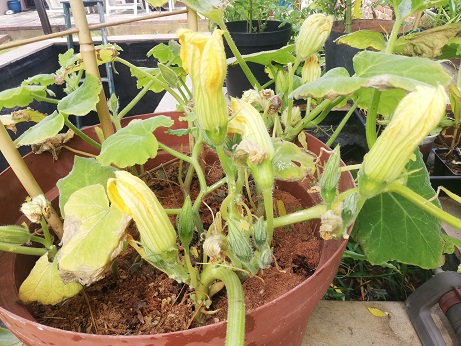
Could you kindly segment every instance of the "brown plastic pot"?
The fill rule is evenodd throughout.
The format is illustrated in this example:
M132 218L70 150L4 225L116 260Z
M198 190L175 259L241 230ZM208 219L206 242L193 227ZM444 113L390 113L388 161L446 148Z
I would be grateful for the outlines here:
M17 255L9 253L0 253L0 319L24 344L33 346L46 345L69 346L73 345L88 346L94 345L103 346L153 345L157 346L178 345L223 345L225 340L226 323L222 322L208 326L183 331L164 334L135 336L108 336L71 332L49 327L35 322L26 307L18 303L18 288L31 269L35 258L29 256ZM273 301L246 314L246 328L245 345L301 345L309 317L313 309L325 293L337 271L346 243L342 241L323 241L319 265L313 275L301 284ZM39 173L38 180L49 197L57 197L56 182L70 171L73 160L73 154L63 150L59 162L52 164L50 155L28 155L26 160L34 173ZM19 206L27 194L9 169L0 174L0 208L2 212L0 224L15 223L20 219ZM299 184L283 183L278 187L287 190L308 205L319 203L320 197L316 194L309 194L306 189L307 185L300 189ZM349 172L341 174L340 191L356 186ZM180 138L156 131L156 135L160 141L173 145L179 144ZM308 136L309 149L315 153L319 153L324 144L313 137ZM85 150L91 149L78 138L69 145ZM161 153L151 166L157 165L159 160L168 158L165 153ZM85 133L94 133L93 128L87 128ZM171 113L166 115L177 117L179 113Z

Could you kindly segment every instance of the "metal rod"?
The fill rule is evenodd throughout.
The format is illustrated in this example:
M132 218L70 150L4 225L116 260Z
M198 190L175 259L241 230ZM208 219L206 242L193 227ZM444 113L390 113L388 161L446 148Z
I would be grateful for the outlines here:
M111 22L89 25L89 30L95 30L108 27L121 25L139 21L158 18L187 13L187 9L183 9L185 10L181 10L170 12L165 12L146 15L138 18L134 18L123 20ZM0 45L0 51L7 49L21 46L32 43L43 41L50 39L66 36L70 34L78 33L78 29L74 28L60 32L40 36L28 39L20 40L5 44Z

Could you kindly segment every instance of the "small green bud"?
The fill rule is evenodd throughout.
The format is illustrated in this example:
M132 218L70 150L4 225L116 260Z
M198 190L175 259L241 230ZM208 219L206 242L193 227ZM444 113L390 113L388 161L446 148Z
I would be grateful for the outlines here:
M232 220L228 220L228 241L232 250L234 254L238 259L244 263L249 263L253 256L251 245L249 239L237 226L236 222Z
M260 217L253 226L253 231L254 229L253 236L254 240L257 248L260 248L266 245L267 240L267 236L265 224L264 219Z
M300 122L302 117L301 116L301 112L300 107L296 106L295 105L292 109L291 121L289 122L292 123L288 125L293 126L294 126ZM288 110L286 107L283 112L281 117L281 121L284 126L286 127L288 126L287 122L288 118Z
M170 87L177 88L181 86L180 80L179 79L175 72L169 67L161 63L158 63L158 66L163 78L167 83Z
M263 249L260 254L259 257L259 267L262 269L268 268L271 263L272 263L272 259L273 255L272 250L268 247L264 249Z
M358 192L354 192L345 198L342 204L342 208L341 215L345 228L346 227L352 224L355 220L359 212L359 208L358 204L360 196Z
M179 237L184 247L188 248L192 239L194 230L194 221L192 205L191 201L190 196L187 196L182 207L180 212L178 216L177 224Z
M0 243L3 243L15 245L20 245L25 244L30 242L32 236L29 232L27 227L18 226L14 225L8 226L0 226Z
M335 148L331 154L325 166L320 179L320 190L322 198L327 205L333 203L336 197L338 184L341 174L339 170L340 164L340 148L338 144Z

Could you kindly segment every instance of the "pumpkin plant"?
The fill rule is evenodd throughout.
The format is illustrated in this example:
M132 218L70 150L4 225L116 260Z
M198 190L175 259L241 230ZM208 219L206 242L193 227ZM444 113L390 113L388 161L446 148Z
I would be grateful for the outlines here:
M120 121L128 109L118 111L114 97L108 102L115 134L99 131L99 141L90 139L69 121L69 115L83 116L98 107L101 88L100 80L87 73L83 83L79 83L84 69L81 59L69 52L60 57L62 68L52 76L41 76L27 80L21 86L0 93L0 106L9 108L14 104L25 107L34 99L57 104L57 111L48 117L26 109L21 118L14 114L4 117L12 129L15 121L41 120L16 141L15 145L46 145L57 154L72 134L58 134L65 124L99 151L97 155L76 154L73 171L58 183L60 216L64 219L62 231L57 214L39 192L23 204L22 210L31 222L40 225L40 229L29 233L30 224L0 227L0 250L40 256L30 274L20 287L20 299L25 303L36 301L46 304L56 304L78 293L83 287L101 279L126 245L132 246L143 259L179 282L187 284L193 292L197 320L201 319L210 305L210 296L225 285L229 305L226 344L244 345L245 310L241 280L269 266L272 260L274 228L314 219L320 220L320 236L326 240L348 238L347 228L356 221L358 226L355 233L371 261L379 263L394 259L428 268L439 266L455 240L440 233L440 220L461 229L461 220L440 209L427 180L427 173L416 150L419 143L440 121L445 113L447 76L437 63L420 58L397 57L391 54L364 52L356 60L356 75L351 77L341 69L332 71L319 78L316 55L331 28L332 19L317 13L307 19L294 45L276 52L262 53L259 57L270 65L280 96L261 89L248 94L242 99L232 99L229 108L222 89L227 66L222 38L230 39L227 31L216 29L210 36L186 30L179 31L180 61L163 46L153 53L165 55L157 69L139 68L120 58L117 47L101 47L95 54L100 64L112 61L129 66L141 89L135 103L149 90L168 90L185 112L183 130L172 130L173 120L162 115L121 126ZM340 167L340 147L335 148L324 165L310 152L292 142L296 138L303 144L303 129L320 123L332 108L351 99L358 105L365 104L376 91L384 100L387 92L401 96L394 104L392 120L367 153L362 164ZM184 203L180 209L165 209L140 175L147 160L155 157L160 149L180 160L184 171L178 183L184 195ZM272 197L275 180L300 181L321 171L315 189L319 191L322 202L315 206L280 216L275 216ZM227 193L210 228L205 230L200 220L199 209L207 195L225 185ZM225 174L218 182L208 186L201 158L204 146L214 151ZM214 21L223 29L223 8L215 1L183 1L188 5ZM189 150L180 150L158 140L153 133L156 129L170 129L170 133L189 136ZM338 191L340 172L357 169L357 187L343 192ZM68 95L58 101L46 91L54 81L65 83ZM298 116L293 103L294 98L304 99L308 105L305 117ZM389 219L380 226L375 218L389 215L391 209L402 214L390 216L399 223L389 226ZM251 194L248 182L250 178L254 183L257 203L247 202L242 196ZM190 196L190 184L194 176L199 183L200 191L195 199ZM141 236L135 239L126 230L132 220ZM416 63L426 66L424 74L408 68ZM184 79L187 73L192 79L192 92L185 88ZM299 66L304 70L304 83L295 73ZM285 68L272 64L273 55L278 62L286 61ZM199 251L201 262L191 261L191 255ZM245 65L245 59L236 51L237 61ZM2 149L8 145L7 138L0 137ZM201 236L198 244L192 241L196 233ZM176 223L171 222L168 215L177 215ZM20 174L22 167L10 162ZM415 223L417 229L407 227L407 223ZM171 42L170 49L177 50L178 46ZM39 243L38 247L27 246L31 242ZM392 201L378 206L384 200Z

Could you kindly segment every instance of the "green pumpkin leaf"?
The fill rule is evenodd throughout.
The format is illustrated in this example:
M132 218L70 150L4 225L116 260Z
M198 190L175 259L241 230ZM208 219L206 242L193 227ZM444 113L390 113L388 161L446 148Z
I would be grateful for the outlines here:
M276 63L283 65L290 63L294 63L296 59L295 58L292 53L295 49L295 45L288 45L277 50L264 51L256 53L245 55L243 57L245 61L257 63L266 66ZM237 64L236 57L231 58L227 59L227 65L233 65Z
M445 248L445 242L441 232L441 226L439 220L425 212L406 199L394 193L383 193L367 201L360 212L355 224L352 237L360 243L369 261L373 264L378 264L395 260L400 262L419 266L423 268L435 268L441 266L444 261L443 253ZM416 161L407 165L407 171L419 170L408 177L407 186L422 196L427 199L433 197L435 193L430 184L429 177L420 153L418 152ZM439 205L437 199L431 203Z
M54 75L55 74L39 74L37 75L29 78L25 80L22 84L25 85L38 84L44 86L48 86L54 84L55 84Z
M54 111L54 113L46 117L41 121L37 124L30 128L22 134L19 138L15 140L15 144L19 147L20 146L36 144L42 143L47 139L52 137L58 134L64 126L64 116Z
M458 36L461 32L461 23L452 23L426 30L416 33L404 35L397 39L393 53L411 56L418 56L431 59L434 59L438 57L442 54L442 49L449 41Z
M104 187L99 184L87 186L73 193L68 200L64 208L66 216L64 223L64 234L62 240L62 247L56 256L59 263L59 269L64 282L70 282L78 280L82 285L88 285L104 277L105 272L112 261L121 251L126 228L130 222L130 218L122 213L117 209L109 206L109 202Z
M118 131L103 142L100 155L96 158L101 165L107 165L114 164L118 167L122 168L132 166L136 164L144 164L147 160L156 156L158 147L158 143L156 138L152 132L159 127L168 127L172 126L174 122L169 117L163 116L157 116L144 120L138 120L132 121L124 128Z
M151 68L141 67L140 70L155 77L159 81L153 83L148 89L156 93L159 93L165 90L165 85L167 85L166 81L163 78L159 69L157 68ZM153 80L145 76L145 74L135 69L131 69L131 75L137 79L137 88L140 89L144 88L149 83Z
M439 57L439 59L460 58L461 56L461 37L457 37L448 41L446 44L442 49L442 53Z
M278 139L273 139L273 142L275 153L272 163L274 171L275 178L279 180L293 182L299 181L303 180L306 176L311 175L315 172L315 162L316 156L291 142L285 141Z
M22 107L28 106L32 101L38 97L46 97L46 86L36 85L22 85L15 88L5 90L0 93L0 110L3 108L12 108L17 106Z
M336 41L336 43L345 45L359 49L369 49L377 51L383 51L386 47L386 43L383 35L377 31L365 30L361 30L339 37Z
M0 345L3 346L25 346L14 334L7 329L3 328L0 328Z
M367 79L354 76L350 77L346 69L342 67L338 67L330 70L322 77L309 83L303 85L293 91L289 96L297 99L310 97L319 98L324 98L333 99L339 96L345 95L349 95L360 89L367 81Z
M86 74L84 82L74 91L59 101L58 106L58 111L68 115L83 116L87 114L91 111L96 109L96 105L99 100L99 94L102 88L100 81L94 76L90 74Z
M89 185L100 184L105 187L108 179L115 177L114 173L116 169L109 166L103 166L98 163L96 159L92 158L83 158L75 155L74 160L74 164L72 169L67 176L59 180L56 184L59 190L59 205L62 217L65 217L65 212L64 208L70 196L76 191Z
M368 78L380 75L386 75L390 74L412 79L434 86L441 85L446 86L452 80L439 63L428 59L416 57L408 57L378 52L362 51L355 55L353 62L355 72L357 77Z
M224 8L223 1L221 0L186 0L182 1L186 6L201 14L211 20L220 23L222 20Z
M405 90L399 89L392 89L385 91L381 92L380 101L378 104L378 108L377 112L386 118L387 118L394 113L396 107L403 97L407 94ZM354 94L353 100L358 100L358 107L362 109L367 109L370 107L373 94L375 89L369 88L362 88Z
M182 66L182 62L180 58L180 51L181 47L179 43L174 40L170 40L167 45L162 43L157 45L148 52L147 55L148 57L152 56L156 58L160 62L169 66L173 65Z
M19 297L22 302L26 304L36 301L45 304L56 304L75 295L80 292L83 286L75 282L65 284L61 279L59 271L57 267L58 263L56 259L52 262L48 262L48 253L39 258L29 275L19 288Z

